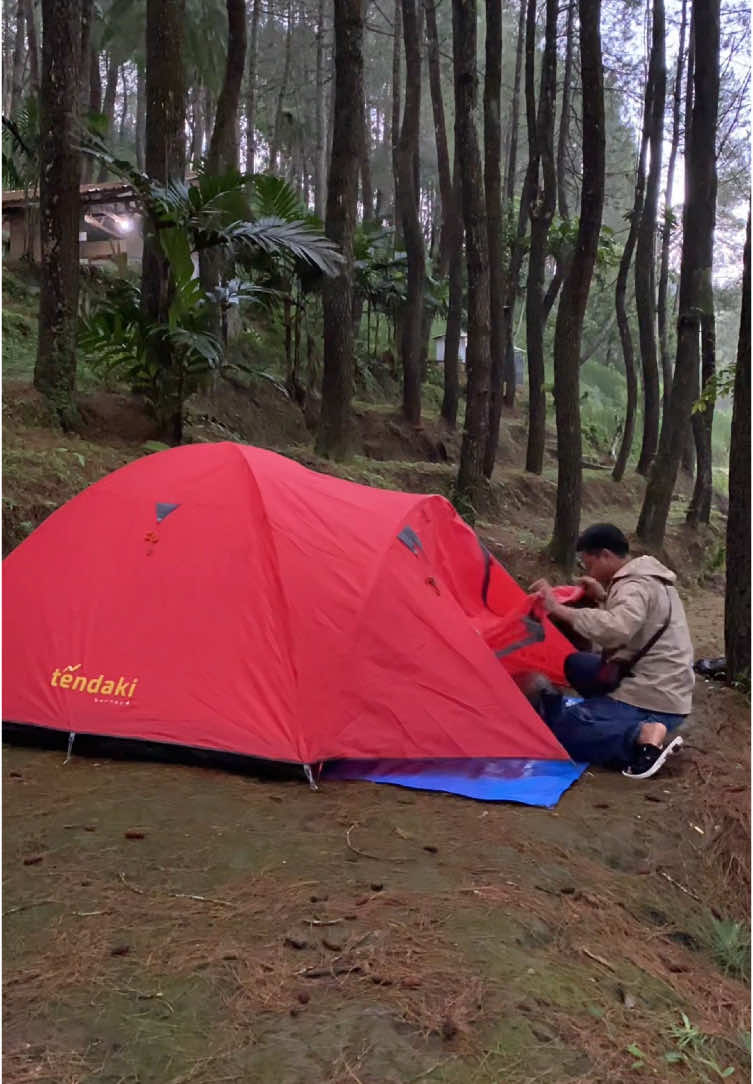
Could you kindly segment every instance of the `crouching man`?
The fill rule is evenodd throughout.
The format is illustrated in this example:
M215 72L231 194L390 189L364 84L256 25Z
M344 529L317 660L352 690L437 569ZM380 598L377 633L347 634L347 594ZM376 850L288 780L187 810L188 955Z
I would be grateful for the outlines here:
M683 606L675 586L676 575L651 556L630 557L627 538L612 524L597 524L585 530L576 543L579 562L585 573L580 582L598 608L574 609L557 603L549 583L541 579L533 585L550 616L599 648L601 653L575 652L566 660L565 671L569 684L586 699L565 708L561 697L539 689L537 706L557 738L574 760L622 769L629 779L651 778L683 743L680 736L671 737L691 710L694 681L692 644Z

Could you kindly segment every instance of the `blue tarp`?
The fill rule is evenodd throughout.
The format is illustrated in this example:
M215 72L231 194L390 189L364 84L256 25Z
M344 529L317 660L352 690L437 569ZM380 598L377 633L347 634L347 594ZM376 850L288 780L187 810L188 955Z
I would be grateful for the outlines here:
M391 760L385 759L364 761L350 760L330 763L325 770L325 777L346 780L364 780L426 790L447 792L486 801L509 801L550 808L556 805L562 794L585 772L586 764L563 761L504 758L496 759Z

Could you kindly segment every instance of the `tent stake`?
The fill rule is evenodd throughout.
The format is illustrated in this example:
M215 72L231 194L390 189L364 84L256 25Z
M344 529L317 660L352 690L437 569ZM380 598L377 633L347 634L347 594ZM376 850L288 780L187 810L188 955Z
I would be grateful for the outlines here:
M303 769L306 777L312 790L318 791L319 787L314 779L311 767L307 764L303 764Z
M65 758L64 764L67 764L71 760L74 740L76 735L75 732L69 732L67 751L66 760Z

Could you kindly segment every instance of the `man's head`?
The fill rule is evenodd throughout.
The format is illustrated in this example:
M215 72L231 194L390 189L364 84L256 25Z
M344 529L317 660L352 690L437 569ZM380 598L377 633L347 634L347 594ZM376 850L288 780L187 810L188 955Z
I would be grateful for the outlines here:
M578 538L576 546L579 562L585 573L595 579L604 586L609 583L617 571L625 565L629 559L629 544L623 533L615 525L604 523L590 526Z

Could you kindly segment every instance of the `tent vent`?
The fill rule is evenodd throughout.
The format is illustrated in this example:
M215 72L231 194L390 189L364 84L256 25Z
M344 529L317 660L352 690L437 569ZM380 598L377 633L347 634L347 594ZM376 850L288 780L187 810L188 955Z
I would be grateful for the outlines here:
M418 536L414 530L410 527L406 525L399 533L397 537L411 552L418 556L422 550L422 545Z
M172 503L156 502L156 515L157 523L161 523L170 513L179 507L179 504Z

